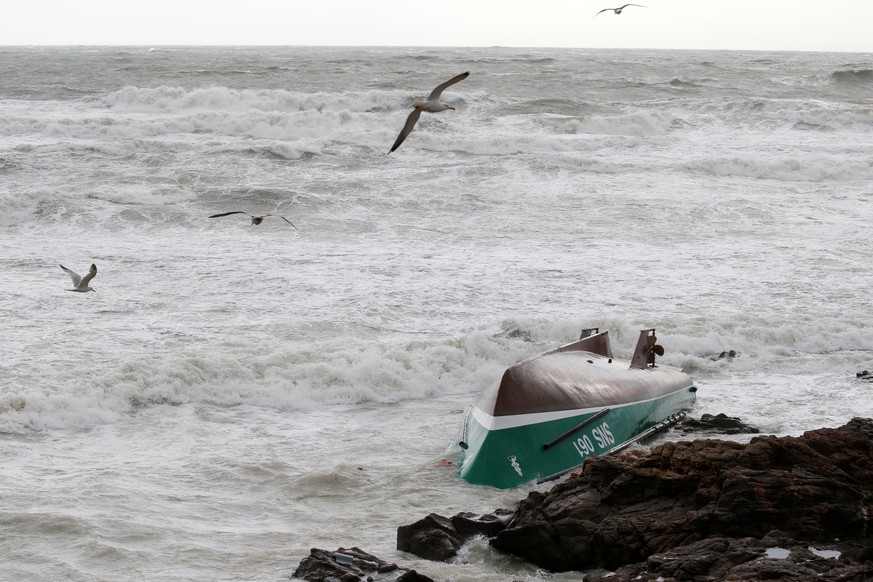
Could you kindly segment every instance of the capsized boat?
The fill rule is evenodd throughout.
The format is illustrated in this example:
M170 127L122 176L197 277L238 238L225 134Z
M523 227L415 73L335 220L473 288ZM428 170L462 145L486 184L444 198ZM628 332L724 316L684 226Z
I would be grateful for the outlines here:
M580 465L590 456L617 452L678 422L695 401L696 389L690 376L676 368L656 365L655 358L664 354L653 329L642 330L630 362L613 359L608 332L593 328L583 330L579 340L514 364L505 371L500 381L484 392L476 404L467 410L460 440L460 476L467 482L501 488L512 488L531 481L555 478Z

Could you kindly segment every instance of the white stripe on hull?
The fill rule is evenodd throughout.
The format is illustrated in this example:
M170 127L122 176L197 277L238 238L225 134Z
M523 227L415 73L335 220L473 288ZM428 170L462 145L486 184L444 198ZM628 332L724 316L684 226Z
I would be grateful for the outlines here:
M648 399L593 408L588 408L502 416L493 416L477 407L472 408L472 416L487 430L498 430L538 424L598 412L604 408L616 409L640 404L666 398L683 391L689 391L687 386L673 392Z

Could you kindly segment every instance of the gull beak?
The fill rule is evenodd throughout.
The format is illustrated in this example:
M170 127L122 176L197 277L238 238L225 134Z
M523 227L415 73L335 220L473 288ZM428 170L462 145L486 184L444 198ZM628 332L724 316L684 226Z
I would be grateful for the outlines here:
M448 106L448 108L452 110L456 110L456 108L452 106Z

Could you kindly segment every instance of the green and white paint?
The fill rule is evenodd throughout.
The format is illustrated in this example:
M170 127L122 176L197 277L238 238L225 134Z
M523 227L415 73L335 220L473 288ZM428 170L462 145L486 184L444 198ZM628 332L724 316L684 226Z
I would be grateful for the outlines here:
M593 455L607 454L619 449L652 427L691 406L695 397L694 388L683 387L674 391L649 399L597 408L502 416L493 416L474 406L467 415L462 446L463 454L460 470L461 477L471 483L503 488L512 488L533 480L545 479L559 475L582 464L585 459Z

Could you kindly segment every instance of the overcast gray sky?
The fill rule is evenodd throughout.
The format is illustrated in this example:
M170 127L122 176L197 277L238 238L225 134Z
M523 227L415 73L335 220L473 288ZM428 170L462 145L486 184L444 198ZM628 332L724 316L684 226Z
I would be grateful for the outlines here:
M397 0L4 0L0 29L0 45L71 44L122 45L257 45L480 46L619 48L662 48L873 52L873 0L842 0L838 2L815 2L811 0L639 0L646 8L630 6L618 16L609 11L594 17L600 9L624 4L618 0Z

